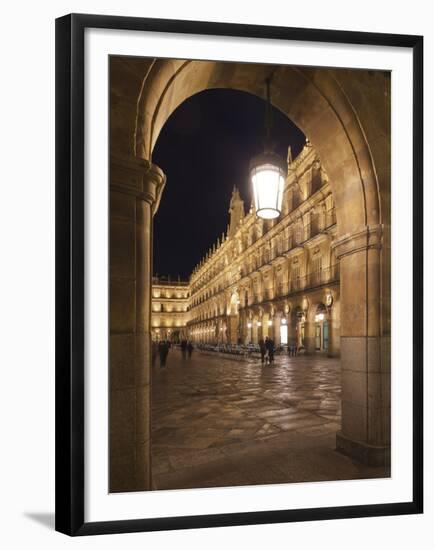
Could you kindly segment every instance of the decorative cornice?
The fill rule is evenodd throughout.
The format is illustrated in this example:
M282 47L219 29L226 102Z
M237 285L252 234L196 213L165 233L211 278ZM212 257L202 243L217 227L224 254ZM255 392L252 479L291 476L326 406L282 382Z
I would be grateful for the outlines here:
M383 226L381 225L371 226L367 226L361 230L355 233L342 236L332 243L331 247L335 250L336 258L340 259L345 256L370 249L382 249L382 244Z
M289 251L285 252L285 255L288 259L292 257L297 256L305 252L306 249L304 245L299 244L297 245L296 245L292 248Z
M321 230L320 232L315 235L311 237L306 241L304 246L309 250L313 247L328 241L330 242L331 240L331 235L325 230Z
M285 255L279 254L270 261L271 266L277 266L280 264L285 263L287 259Z
M110 183L111 189L125 194L134 196L147 202L151 205L153 214L155 214L158 209L162 193L166 183L166 177L163 171L156 165L145 159L131 156L119 156L111 155L110 162Z

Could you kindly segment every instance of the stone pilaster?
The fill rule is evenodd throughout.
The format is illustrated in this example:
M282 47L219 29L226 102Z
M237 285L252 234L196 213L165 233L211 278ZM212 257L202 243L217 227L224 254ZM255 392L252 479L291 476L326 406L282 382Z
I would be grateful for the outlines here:
M280 345L280 335L281 317L282 317L280 312L276 312L273 318L273 339L276 347Z
M390 459L390 357L383 351L390 346L390 335L384 331L382 300L382 259L383 227L376 226L342 238L335 244L336 256L340 260L341 350L342 382L342 431L337 434L337 449L366 463L374 465L387 463Z
M291 312L288 316L288 344L289 346L297 344L296 343L296 325L297 319L295 314L292 310Z
M252 343L257 344L259 339L258 335L259 331L259 328L257 324L258 318L256 315L252 321L252 327L251 331L252 337Z
M329 340L328 357L340 357L340 316L339 312L340 306L340 301L335 301L329 310L328 322Z
M228 335L228 339L231 344L235 344L237 343L238 331L238 316L236 315L230 315L227 317Z
M311 310L307 316L307 319L305 323L305 346L306 354L310 355L315 354L316 349L315 326L315 315Z
M151 370L150 344L151 340L150 324L152 268L152 218L157 208L165 182L165 176L158 167L145 160L132 157L111 158L110 177L110 492L151 490L150 428L150 392Z

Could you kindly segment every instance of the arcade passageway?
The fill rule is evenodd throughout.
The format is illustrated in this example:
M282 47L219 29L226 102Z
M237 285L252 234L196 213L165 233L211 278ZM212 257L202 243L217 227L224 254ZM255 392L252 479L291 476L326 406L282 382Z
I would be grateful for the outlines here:
M172 349L169 354L167 366L162 370L157 362L153 372L152 397L152 469L154 489L172 489L226 486L385 477L389 475L389 468L365 466L335 451L336 433L341 427L341 393L339 360L323 357L302 356L294 357L278 356L274 365L262 367L258 358L238 359L207 354L196 351L191 359L183 360L178 349Z
M224 62L115 56L110 63L110 492L142 491L156 488L358 478L384 475L390 461L390 328L391 265L390 210L390 72ZM232 90L263 98L265 81L271 82L271 104L299 128L319 157L298 175L296 159L288 159L289 173L295 168L295 186L305 173L315 185L308 192L290 196L280 218L285 221L286 241L278 238L276 226L244 236L244 248L251 256L246 268L235 261L241 251L228 239L218 250L228 249L223 266L202 261L194 279L194 304L181 304L194 317L193 340L200 343L227 333L230 344L256 342L258 333L270 330L277 346L281 335L303 344L309 357L318 351L340 356L340 370L333 359L288 359L266 372L256 363L237 363L196 354L190 365L182 365L172 351L167 371L151 372L153 285L153 226L166 185L183 185L176 176L168 180L164 158L157 162L154 154L160 134L176 109L190 98L213 89ZM211 297L224 292L227 299L205 311L201 310L211 296L207 284L224 268L227 284L215 285ZM319 296L303 296L318 286L328 291ZM240 201L233 199L232 212L239 222ZM199 190L191 192L197 209L203 196ZM313 212L317 195L329 203ZM237 326L236 306L248 313ZM229 315L229 323L218 326L211 320ZM230 234L242 233L243 225L231 224ZM169 224L168 231L176 237L176 225ZM205 257L218 259L212 247ZM207 184L207 173L203 170L201 182ZM348 456L367 466L356 466ZM290 326L301 329L290 335ZM169 305L161 300L160 311Z

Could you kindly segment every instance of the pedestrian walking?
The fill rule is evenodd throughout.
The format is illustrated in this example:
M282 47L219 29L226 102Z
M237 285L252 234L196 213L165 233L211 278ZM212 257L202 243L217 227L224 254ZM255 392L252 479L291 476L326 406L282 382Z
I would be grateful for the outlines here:
M182 359L186 360L187 350L188 345L186 340L182 340L181 343L181 345Z
M189 358L191 358L193 351L194 348L192 343L190 340L187 345L188 357Z
M169 345L167 341L160 341L158 348L159 355L160 361L160 367L163 368L165 367L169 350Z
M265 358L267 350L266 348L265 341L261 338L259 341L259 346L261 357L261 364L263 365L265 361Z
M274 362L274 341L270 338L266 337L265 344L265 346L267 351L267 355L268 361L270 365Z
M269 362L269 344L270 340L268 336L265 339L264 344L265 350L265 354L264 361L265 359L265 364L266 366Z
M158 343L157 341L153 341L152 344L152 351L151 349L152 357L152 367L154 367L156 363L156 359L158 354Z
M272 339L270 339L269 357L270 364L274 363L274 357L275 349L274 340Z

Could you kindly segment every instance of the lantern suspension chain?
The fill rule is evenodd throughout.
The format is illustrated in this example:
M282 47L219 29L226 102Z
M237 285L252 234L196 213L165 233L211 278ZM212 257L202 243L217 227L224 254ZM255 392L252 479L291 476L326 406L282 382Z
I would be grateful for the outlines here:
M264 151L250 160L250 171L257 216L264 219L275 219L280 215L281 211L285 179L287 167L286 161L276 153L274 151L274 144L271 137L272 123L272 112L270 88L271 82L271 75L265 80L266 88L265 123Z
M265 140L264 147L266 151L271 150L272 146L271 140L272 118L271 100L270 95L270 91L271 75L266 80L266 100L265 123Z

